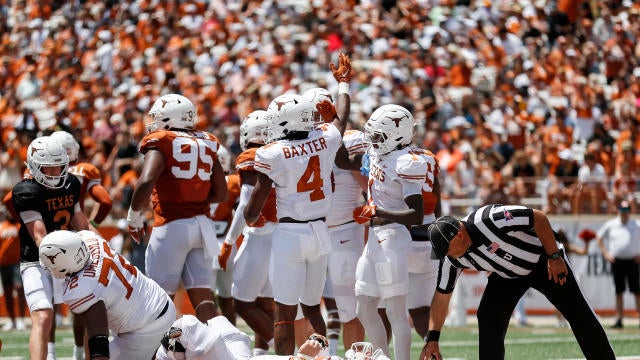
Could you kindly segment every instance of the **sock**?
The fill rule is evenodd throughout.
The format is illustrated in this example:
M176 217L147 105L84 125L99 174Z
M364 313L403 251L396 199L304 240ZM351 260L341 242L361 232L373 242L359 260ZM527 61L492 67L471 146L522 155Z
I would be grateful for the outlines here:
M268 350L263 349L259 348L254 348L253 350L253 354L254 358L256 356L266 355L268 354Z
M338 338L330 338L328 339L329 343L329 353L332 355L336 355L337 353L337 351L339 340Z
M48 351L47 360L56 359L56 352L55 343L51 342L49 342L48 341L47 346Z
M57 327L61 327L63 322L63 318L61 314L56 313L55 316L55 322Z
M73 350L73 359L76 360L84 360L85 358L84 353L84 349L85 348L74 345Z
M268 344L270 348L274 348L274 343L275 339L273 338L267 342L269 343Z

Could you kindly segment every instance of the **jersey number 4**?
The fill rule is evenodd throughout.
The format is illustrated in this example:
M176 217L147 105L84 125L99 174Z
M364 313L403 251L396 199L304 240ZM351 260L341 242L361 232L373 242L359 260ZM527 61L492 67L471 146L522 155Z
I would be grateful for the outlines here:
M181 165L171 167L171 172L177 179L191 179L197 175L199 179L205 181L210 180L213 166L215 153L218 145L215 141L182 137L177 137L172 142L173 158ZM188 166L181 166L185 164Z
M297 183L297 192L309 192L310 201L316 201L324 199L325 195L322 189L324 183L321 176L320 159L318 155L310 156L307 167Z

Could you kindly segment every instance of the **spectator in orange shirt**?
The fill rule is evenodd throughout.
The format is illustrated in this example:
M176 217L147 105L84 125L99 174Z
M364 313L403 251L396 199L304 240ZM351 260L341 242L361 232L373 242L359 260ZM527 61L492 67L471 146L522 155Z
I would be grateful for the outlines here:
M554 143L560 145L564 145L565 148L570 148L573 141L573 127L567 126L565 116L566 110L566 106L559 104L555 104L554 109L556 113L555 118L555 123L547 128L544 134L544 142L547 144Z
M0 276L4 292L5 303L10 320L2 326L2 330L6 331L14 329L21 330L25 330L25 326L23 318L26 317L26 301L19 269L19 263L20 243L18 235L18 225L3 205L0 211Z

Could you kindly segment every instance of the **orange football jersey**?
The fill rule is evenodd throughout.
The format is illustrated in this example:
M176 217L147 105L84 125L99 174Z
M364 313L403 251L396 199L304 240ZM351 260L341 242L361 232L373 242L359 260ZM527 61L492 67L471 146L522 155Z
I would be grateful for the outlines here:
M79 179L81 184L80 197L80 205L83 210L84 208L84 202L87 192L91 186L101 183L102 178L99 170L93 165L89 163L79 163L69 167L69 173L73 174Z
M210 133L199 131L183 131L157 130L146 135L142 140L140 146L140 152L144 154L151 150L159 151L164 155L165 165L153 189L152 198L154 213L154 226L160 226L173 220L209 214L210 206L208 199L211 188L211 180L214 162L217 158L219 143L218 139Z
M0 266L5 266L18 264L20 260L20 242L18 234L19 226L18 224L7 221L3 221L0 225Z
M423 186L422 196L423 198L423 211L424 215L429 215L434 214L438 199L437 194L432 191L424 191L425 186ZM432 176L427 173L427 182L433 182L439 174L439 166L438 161L436 157L431 151L422 149L426 155L431 156L435 161L435 165L432 169L432 166L429 162L428 167L428 171L433 173ZM427 185L428 188L433 189L433 183Z
M249 148L241 153L236 160L236 169L239 175L240 179L242 179L244 174L249 171L256 172L254 167L255 161L255 155L258 148ZM276 207L276 195L275 190L273 187L262 209L261 214L267 221L276 222L278 221Z
M233 211L240 194L240 179L237 174L227 175L227 183L228 197L225 202L211 205L215 206L215 210L211 218L214 222L218 222L222 225L220 229L218 229L218 223L216 223L216 231L219 236L226 234L227 229L233 218Z

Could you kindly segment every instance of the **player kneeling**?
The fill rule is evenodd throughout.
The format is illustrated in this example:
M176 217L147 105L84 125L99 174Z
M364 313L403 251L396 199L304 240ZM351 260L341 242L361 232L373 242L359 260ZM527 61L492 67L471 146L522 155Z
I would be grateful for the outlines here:
M40 263L54 278L65 279L65 289L62 300L67 304L72 312L84 320L89 340L90 358L94 360L115 359L151 359L166 329L170 327L176 315L174 304L163 289L110 247L107 241L91 231L74 232L62 230L50 233L43 238L39 250ZM109 331L114 337L109 341Z

